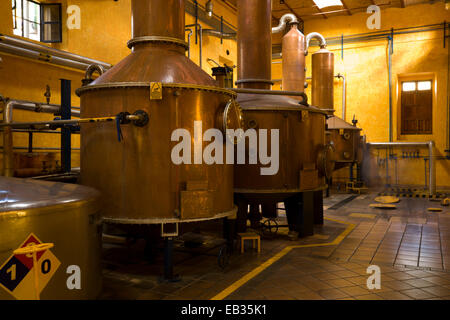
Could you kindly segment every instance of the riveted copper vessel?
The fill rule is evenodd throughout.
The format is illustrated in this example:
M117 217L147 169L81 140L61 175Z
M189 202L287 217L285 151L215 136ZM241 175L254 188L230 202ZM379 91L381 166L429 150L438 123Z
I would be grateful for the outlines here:
M95 127L89 126L82 127L81 144L81 180L83 184L97 188L102 194L105 220L113 223L134 224L156 224L174 222L190 222L220 218L234 214L233 195L233 166L223 164L185 164L177 165L172 162L171 155L172 148L180 142L171 142L172 132L176 129L187 129L194 140L194 121L202 121L203 132L211 128L223 128L217 120L229 101L233 101L236 95L232 92L216 87L213 79L185 56L186 45L184 41L185 9L185 0L133 0L132 4L133 22L133 39L128 42L133 52L127 57L91 84L80 89L82 117L91 117L115 115L124 111L132 112L142 110L149 114L149 123L143 127L128 125L122 127L124 140L119 143L115 126L107 123ZM210 143L203 142L203 148Z
M282 39L282 52L283 62L282 66L283 70L282 89L288 91L298 91L303 92L304 90L306 80L305 67L305 37L298 29L297 24L292 24L290 30Z
M350 124L338 117L333 115L334 111L334 54L326 49L323 48L312 55L312 104L329 112L330 116L327 122L327 127L330 134L330 141L333 145L335 150L335 169L339 169L347 166L353 163L358 163L362 153L360 146L360 129Z
M320 156L325 144L325 112L316 108L303 105L297 100L289 97L266 94L238 94L238 101L244 113L246 129L253 128L257 130L267 129L270 137L271 130L279 130L279 171L274 175L261 175L260 169L268 166L260 165L235 165L235 191L240 210L250 204L252 208L249 215L253 215L258 205L262 205L262 213L266 216L276 215L276 203L281 202L290 197L301 192L319 190L326 186ZM271 82L271 50L267 50L271 45L271 0L238 0L238 84L240 88L257 89L269 89ZM304 86L304 65L300 81ZM295 37L300 35L290 33Z

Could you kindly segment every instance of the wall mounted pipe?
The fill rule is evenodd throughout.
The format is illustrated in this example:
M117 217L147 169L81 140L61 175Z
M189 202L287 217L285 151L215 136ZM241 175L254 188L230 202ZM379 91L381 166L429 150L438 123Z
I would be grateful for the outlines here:
M188 58L190 58L191 48L191 37L193 33L193 30L189 28L185 29L185 31L189 31L188 36Z
M213 36L218 38L227 39L236 40L237 34L235 33L223 33L219 31L212 29L203 29L203 35Z
M346 118L346 78L344 74L338 73L338 75L336 77L340 79L342 78L343 80L343 84L342 101L342 118L345 122Z
M435 166L434 147L435 145L434 141L429 141L427 142L389 142L371 143L367 143L367 147L383 148L398 147L428 147L429 157L429 191L430 195L436 195L436 170Z
M309 47L310 47L310 43L312 39L316 39L319 41L319 45L321 49L326 48L327 44L326 40L321 34L316 32L312 32L306 36L306 40L305 55L308 55Z
M0 52L3 52L23 57L42 61L61 66L68 67L81 70L85 71L89 64L87 64L62 58L52 56L44 55L36 51L31 50L13 46L14 45L5 44L0 42Z
M12 37L0 33L0 43L2 43L19 48L21 48L34 51L52 58L57 57L70 61L74 62L78 62L87 65L93 64L97 64L102 66L106 69L112 68L112 65L98 60L92 59L85 57L72 53L48 47L44 45L39 44L29 41Z
M199 65L201 69L202 67L202 61L203 51L202 53L203 47L203 29L202 25L197 23L198 24L194 24L186 25L185 28L195 27L197 31L198 28L199 42Z
M5 105L3 111L3 124L9 124L13 123L13 113L14 109L36 112L41 112L45 113L58 114L62 106L50 104L42 104L34 102L21 100L13 100L3 99ZM12 127L7 125L3 130L3 175L11 178L14 174L13 132ZM72 110L72 115L76 117L80 117L80 110Z
M272 29L272 33L275 34L275 33L279 33L285 30L286 26L289 24L299 24L299 21L297 17L293 14L289 13L284 15L280 18L279 24L277 27L273 27Z

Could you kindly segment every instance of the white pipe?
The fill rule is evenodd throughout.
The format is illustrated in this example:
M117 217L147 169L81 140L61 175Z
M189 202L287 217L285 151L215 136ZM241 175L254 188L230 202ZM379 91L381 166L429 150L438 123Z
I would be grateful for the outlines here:
M272 33L279 33L285 30L287 24L294 24L294 23L298 24L299 22L298 18L293 14L289 13L284 15L280 18L279 24L277 27L273 27L272 29Z
M106 69L112 68L112 65L98 60L92 59L85 57L72 53L65 51L60 50L49 47L29 41L12 37L6 35L0 34L0 42L6 44L17 47L29 50L37 51L39 53L53 57L58 57L69 61L82 63L88 65L92 64L96 64L100 65Z
M312 32L306 36L306 38L305 43L306 41L305 55L308 55L308 53L310 45L310 41L315 38L315 39L319 40L320 49L321 48L325 48L327 45L326 40L321 34L316 32Z
M338 73L337 78L342 78L343 80L343 84L342 101L342 118L345 122L346 118L346 77L342 74Z
M13 45L5 44L0 42L0 51L23 57L34 59L47 62L54 64L68 67L82 70L84 71L90 65L87 64L58 57L50 56L39 53L39 52L14 46Z
M382 148L393 147L428 147L429 155L429 191L430 195L436 195L436 172L435 168L434 149L435 144L434 141L429 141L427 142L393 142L371 143L366 144L370 147Z

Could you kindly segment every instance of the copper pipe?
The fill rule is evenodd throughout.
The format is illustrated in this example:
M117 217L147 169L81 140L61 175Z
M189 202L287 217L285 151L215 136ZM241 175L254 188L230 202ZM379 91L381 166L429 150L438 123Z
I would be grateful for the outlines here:
M145 0L132 0L132 30L133 38L153 36L176 38L184 41L185 37L185 0L179 0L151 1Z
M282 89L288 91L297 91L304 92L306 79L305 68L305 57L304 53L305 49L305 37L298 29L298 25L292 25L290 31L282 38L282 56L283 60L282 69Z
M322 49L312 55L312 103L313 105L322 109L334 109L334 54L326 49Z
M238 30L237 34L238 50L238 79L237 83L239 88L267 89L271 89L271 67L272 45L271 8L271 0L237 0L238 14Z

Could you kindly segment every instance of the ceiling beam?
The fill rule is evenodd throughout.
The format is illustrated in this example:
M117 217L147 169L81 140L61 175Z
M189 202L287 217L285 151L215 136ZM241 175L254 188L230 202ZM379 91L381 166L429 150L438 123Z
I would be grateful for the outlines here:
M287 2L287 0L284 0L283 3L288 9L291 13L295 15L300 21L303 21L299 14L297 14Z
M345 0L341 0L342 3L348 14L348 15L352 15L352 14L349 8L345 2Z
M310 2L312 2L314 6L322 17L325 19L328 19L327 15L312 1Z

